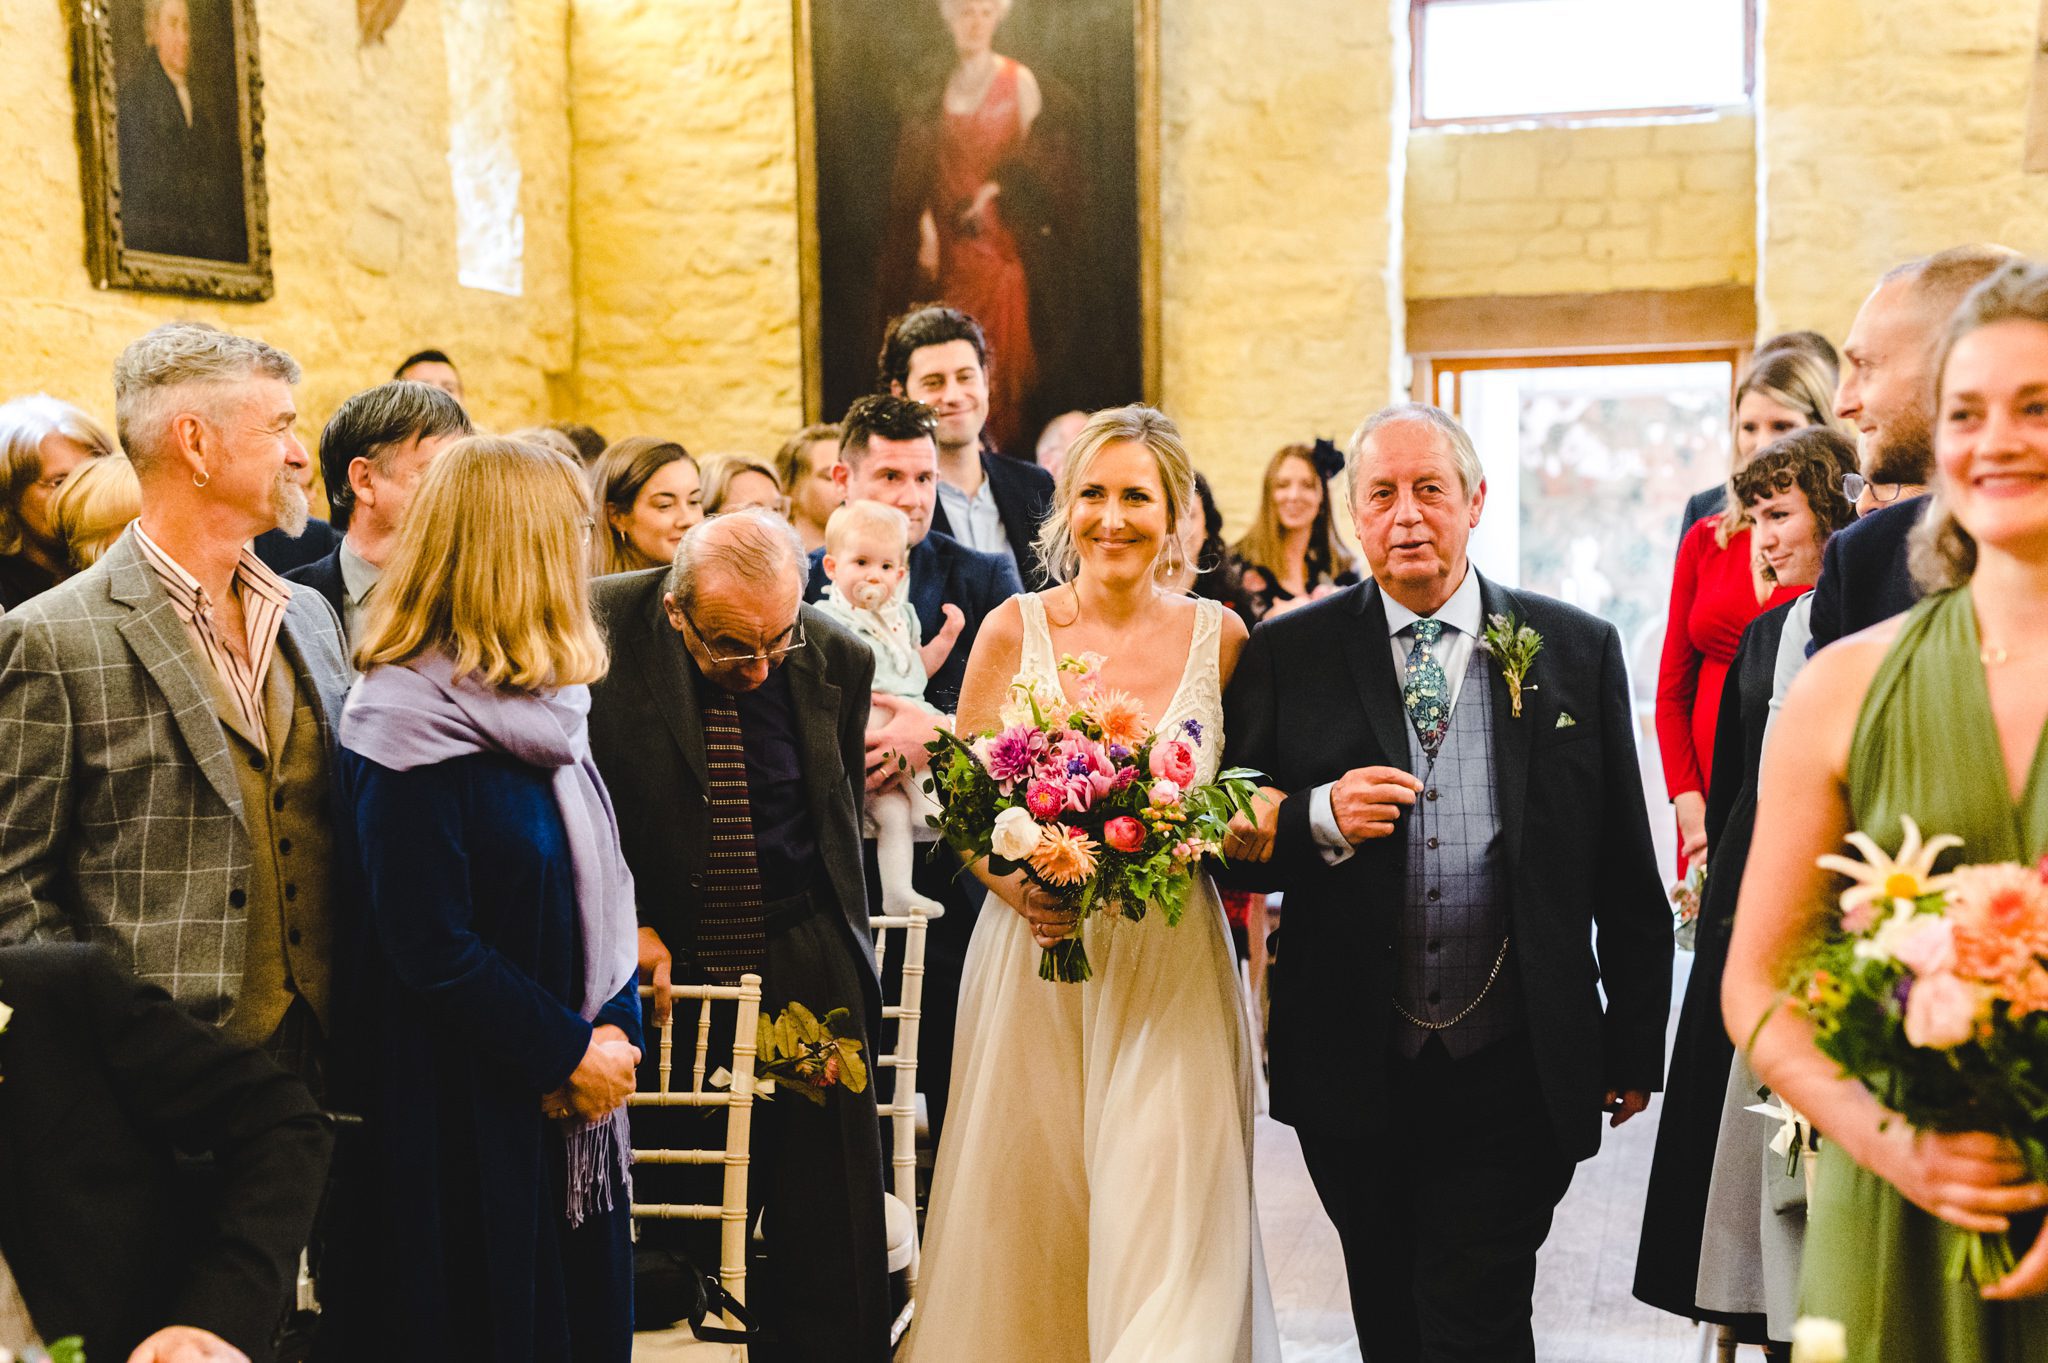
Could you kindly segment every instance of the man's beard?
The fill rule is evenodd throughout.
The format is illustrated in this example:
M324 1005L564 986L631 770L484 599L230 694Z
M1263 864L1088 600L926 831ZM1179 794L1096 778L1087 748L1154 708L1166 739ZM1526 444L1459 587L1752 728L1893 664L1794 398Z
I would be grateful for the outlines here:
M1916 412L1878 431L1864 461L1868 481L1880 485L1924 485L1930 481L1934 467L1930 425L1924 413Z
M272 508L278 529L291 538L296 538L304 532L309 521L310 509L306 491L298 482L292 469L281 469L273 487Z

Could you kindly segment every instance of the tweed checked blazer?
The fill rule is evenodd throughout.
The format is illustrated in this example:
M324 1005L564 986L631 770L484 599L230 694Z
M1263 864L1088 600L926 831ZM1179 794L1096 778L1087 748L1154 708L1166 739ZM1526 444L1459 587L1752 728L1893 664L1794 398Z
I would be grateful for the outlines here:
M95 566L0 618L0 943L73 939L101 943L205 1022L221 1023L232 1010L243 972L251 848L232 760L200 657L161 582L142 554L131 526ZM335 613L318 593L303 589L289 600L278 642L315 698L323 743L331 751L335 724L351 680Z

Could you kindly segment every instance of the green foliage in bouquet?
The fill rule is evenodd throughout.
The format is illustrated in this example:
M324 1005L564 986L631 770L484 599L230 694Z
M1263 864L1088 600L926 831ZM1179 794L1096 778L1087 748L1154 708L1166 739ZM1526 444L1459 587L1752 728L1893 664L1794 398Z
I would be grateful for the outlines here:
M843 1007L829 1011L822 1020L803 1004L793 1001L775 1018L764 1017L757 1035L757 1075L777 1090L797 1093L816 1105L823 1106L831 1089L840 1086L854 1093L865 1092L868 1080L866 1065L860 1054L864 1044L853 1035L851 1012Z

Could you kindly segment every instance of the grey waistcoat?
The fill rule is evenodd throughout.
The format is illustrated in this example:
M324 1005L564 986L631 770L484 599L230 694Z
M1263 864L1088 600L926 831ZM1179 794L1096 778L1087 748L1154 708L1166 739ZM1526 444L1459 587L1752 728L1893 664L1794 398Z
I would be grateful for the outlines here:
M1410 758L1425 787L1406 822L1407 864L1405 895L1395 937L1397 1003L1414 1017L1440 1023L1458 1015L1482 992L1507 933L1509 921L1494 768L1490 654L1473 647L1446 733L1434 761L1427 759L1412 724L1408 726ZM1430 1035L1437 1035L1453 1057L1461 1058L1522 1029L1524 1017L1512 950L1480 1006L1455 1025L1434 1034L1394 1016L1393 1042L1401 1054L1414 1058Z

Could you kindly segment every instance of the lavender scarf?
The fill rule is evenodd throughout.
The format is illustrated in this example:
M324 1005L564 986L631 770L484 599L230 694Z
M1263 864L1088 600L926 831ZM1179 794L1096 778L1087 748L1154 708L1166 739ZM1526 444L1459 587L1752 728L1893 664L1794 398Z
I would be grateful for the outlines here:
M450 658L430 653L401 666L380 666L354 683L339 723L340 746L393 770L405 771L476 753L499 752L552 773L552 786L569 845L583 945L582 1017L590 1021L631 979L637 968L637 917L632 876L623 857L613 809L588 744L589 691L582 685L538 693L486 688L468 677L456 682ZM611 1209L613 1184L627 1179L631 1154L622 1108L600 1121L567 1131L568 1220L577 1226L591 1210Z

